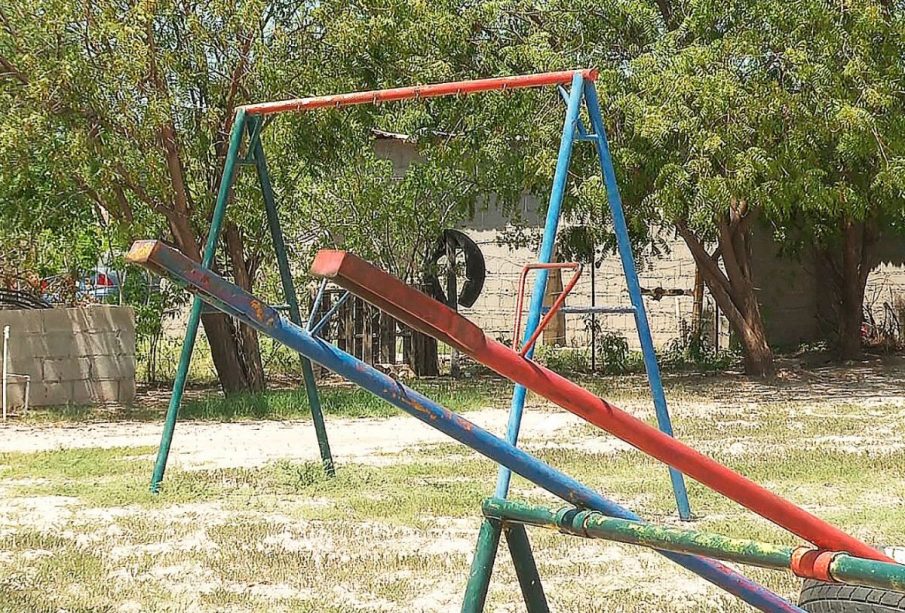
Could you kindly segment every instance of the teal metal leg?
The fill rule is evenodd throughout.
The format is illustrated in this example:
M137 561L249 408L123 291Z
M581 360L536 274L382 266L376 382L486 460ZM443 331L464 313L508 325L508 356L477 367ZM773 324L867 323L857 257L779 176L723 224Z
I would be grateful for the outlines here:
M484 609L488 589L502 530L501 522L485 518L482 523L479 533L474 557L471 567L461 611L465 613L481 613Z
M578 122L581 102L583 95L583 77L576 72L568 102L567 109L545 225L544 236L537 261L545 263L552 261L556 237L568 174L568 168ZM484 522L475 551L475 559L466 594L466 600L470 597L478 601L478 590L483 590L479 599L482 608L488 586L500 535L500 527L496 526L495 540L485 537L484 531L493 529ZM530 338L540 321L548 270L539 270L535 278L529 311L524 333L524 342ZM526 387L515 384L508 422L506 440L514 446L517 442L526 396ZM507 497L512 471L500 465L496 487L496 497L503 498ZM533 353L533 347L526 356L530 358ZM487 575L475 576L483 572ZM482 564L477 566L479 559ZM482 609L467 609L477 611Z
M200 323L202 302L196 295L193 300L170 400L167 411L160 445L150 485L150 491L154 493L159 491L160 484L163 479L178 415ZM209 269L212 265L235 174L236 164L246 122L246 115L244 109L239 109L236 113L230 136L230 141L206 245L201 264L202 268Z
M256 125L249 125L253 140L253 153L257 172L265 205L266 215L276 255L284 296L288 305L290 320L297 325L302 326L300 310L289 263L265 156ZM325 474L329 477L335 476L335 469L311 361L300 355L300 359L306 392ZM255 123L260 122L260 118L255 117Z
M666 434L673 436L671 421L668 411L660 373L635 265L620 195L595 88L591 81L584 84L586 102L593 132L596 136L595 142L609 205L611 211L618 248L628 291L633 305L636 325L652 396L659 429ZM680 519L688 521L692 519L683 473L669 467L669 473Z
M524 525L506 523L504 533L528 613L549 613L549 609L538 571Z

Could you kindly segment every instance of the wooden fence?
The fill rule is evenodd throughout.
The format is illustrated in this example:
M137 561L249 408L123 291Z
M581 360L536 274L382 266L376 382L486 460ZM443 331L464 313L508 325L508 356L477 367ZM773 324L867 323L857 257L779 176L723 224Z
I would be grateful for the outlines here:
M389 366L406 364L419 376L435 376L439 374L436 340L401 324L391 317L357 297L351 296L332 317L329 323L321 333L321 337L336 344L339 348L372 365ZM326 289L320 313L326 313L345 292L340 289Z

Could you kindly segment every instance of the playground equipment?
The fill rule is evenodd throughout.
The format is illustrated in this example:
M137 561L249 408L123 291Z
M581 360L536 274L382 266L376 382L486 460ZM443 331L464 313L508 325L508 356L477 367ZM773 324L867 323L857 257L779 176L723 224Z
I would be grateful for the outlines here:
M672 439L675 448L662 453L677 469L688 462L710 464L742 489L736 492L720 483L735 499L754 509L773 503L797 518L791 527L782 514L764 515L819 546L790 549L777 546L643 524L637 515L422 395L285 319L272 307L157 241L138 241L132 248L126 260L166 275L203 298L206 302L353 382L413 416L577 507L555 511L519 505L496 498L486 501L483 508L487 520L505 532L528 611L547 611L545 597L523 525L545 525L590 538L605 538L653 547L661 554L762 611L803 611L794 605L716 561L695 554L700 554L768 568L788 568L798 576L824 581L841 581L896 590L905 589L905 567L866 545ZM397 281L390 288L383 287L389 276L359 259L340 252L321 252L313 268L353 286L346 276L352 265L360 271L381 273L374 281L353 287L355 293L379 306L386 305L401 314L416 314L425 323L425 329L448 330L438 339L457 344L462 351L491 343L478 328L442 304ZM538 380L549 381L551 388L572 384L496 342L486 355L524 364L518 373L533 371ZM597 407L588 407L587 416L602 412L605 418L617 415L620 410L596 398ZM481 611L484 602L466 598L462 611ZM634 427L658 432L640 421ZM608 523L600 514L622 521ZM407 301L396 305L394 300L401 297ZM420 293L415 305L408 301ZM591 395L584 391L581 402Z
M332 473L332 461L309 360L317 362L500 464L495 497L487 502L462 611L482 611L500 537L505 535L529 612L548 610L524 525L544 524L586 536L614 538L625 526L605 532L598 516L587 515L588 510L628 522L641 522L638 516L517 448L516 444L528 388L667 463L680 517L690 518L683 472L818 546L787 551L730 539L714 540L710 548L702 547L710 536L684 531L654 541L649 533L636 541L655 547L660 553L762 611L802 611L798 607L716 561L693 554L790 569L799 576L825 581L847 581L893 589L901 588L903 568L883 554L673 439L669 417L594 84L596 71L580 70L347 94L250 105L237 110L206 249L200 266L160 243L149 241L134 244L128 260L174 278L196 293L152 482L155 491L162 478L198 326L202 300L299 352L325 470ZM486 337L479 328L449 308L352 255L341 252L320 252L312 272L336 283L408 325L445 342L515 382L506 440L500 439L317 337L332 311L314 322L321 301L317 298L305 328L301 322L260 137L263 117L277 113L547 85L558 86L566 102L566 115L531 301L522 345L509 348ZM633 312L660 430L653 428L531 360L541 320L548 268L552 258L572 148L576 140L595 143L632 306L569 308L570 312ZM209 271L237 166L256 166L289 312L289 322L270 306ZM531 512L505 502L512 470L578 508L567 511ZM590 132L579 117L584 101ZM582 517L582 523L572 522L566 530L566 518Z
M267 164L260 138L264 117L276 114L366 104L546 86L558 86L567 108L547 217L538 263L545 264L552 260L572 147L575 140L594 142L600 158L631 306L616 307L614 311L634 314L659 428L671 437L672 428L623 214L593 83L597 75L596 70L576 70L446 83L254 104L237 109L218 195L202 260L202 269L211 267L237 167L254 166L258 177L290 319L300 326L302 321L285 247ZM191 310L150 487L156 493L163 478L200 321L202 301L195 297ZM306 391L325 472L331 476L334 471L328 438L311 364L306 358L300 356ZM536 277L526 328L527 337L538 328L548 272L541 269ZM506 440L516 444L525 402L525 389L517 384L514 390ZM670 468L669 472L680 518L689 519L691 515L685 484L680 472ZM307 321L307 329L317 334L341 304L342 298L316 324L313 320L319 309L324 288L322 283ZM501 467L495 495L505 497L509 485L510 471ZM593 133L587 131L579 116L584 99ZM599 307L573 308L569 312L602 312ZM485 566L493 553L485 551L480 558ZM531 344L526 342L528 358L534 353ZM484 532L494 530L488 523ZM569 93L563 88L571 84Z
M202 300L299 352L324 468L331 475L332 460L310 360L317 362L500 464L495 496L484 503L484 517L462 611L482 611L500 537L505 535L528 611L547 611L547 603L524 526L541 525L589 538L607 538L653 547L663 555L762 611L797 611L801 609L710 557L772 568L790 568L796 575L827 582L840 581L889 589L905 587L905 570L885 555L672 438L671 427L594 84L595 71L580 70L346 94L250 105L238 108L203 261L199 265L154 240L135 243L127 259L174 278L196 294L151 485L155 491L162 479L198 326ZM515 335L513 349L496 342L461 315L349 253L327 251L319 253L311 269L410 326L443 341L515 382L506 440L497 437L316 336L339 304L317 321L321 291L303 328L260 137L264 117L277 113L547 85L559 87L566 104L566 114L538 263L525 268L537 270L522 344ZM633 312L660 430L653 428L531 360L534 343L542 327L543 299L557 232L572 146L577 141L595 143L632 306L568 307L569 312ZM690 518L683 472L817 546L792 549L643 524L637 515L519 449L516 444L528 388L668 464L680 518ZM257 171L289 313L288 321L275 309L209 271L237 167L249 165ZM574 506L566 509L548 510L506 502L512 470ZM591 130L580 119L583 101ZM545 320L563 304L563 297L549 311Z

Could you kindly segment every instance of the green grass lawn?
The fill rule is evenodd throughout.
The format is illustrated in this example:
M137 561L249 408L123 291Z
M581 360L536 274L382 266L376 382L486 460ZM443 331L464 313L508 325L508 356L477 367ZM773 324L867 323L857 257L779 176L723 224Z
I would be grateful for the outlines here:
M218 391L208 388L202 393L187 393L179 414L181 419L219 422L237 420L278 420L309 419L311 414L307 393L303 387L274 389L259 393L239 394L225 397ZM41 424L84 423L94 421L157 421L162 419L166 406L158 401L154 406L141 396L133 406L105 408L86 405L72 405L31 409L22 419L20 423ZM409 387L429 396L453 411L462 412L493 406L511 386L501 380L489 377L478 380L457 381L448 379L413 381ZM327 415L354 418L383 418L399 414L399 410L361 388L345 385L327 385L319 387L319 396L323 412Z
M336 479L325 479L318 463L275 462L262 467L187 471L172 467L157 497L146 490L152 447L0 453L0 611L340 611L457 610L466 581L483 498L491 494L497 467L464 447L449 442L388 452L372 464L339 463ZM905 444L905 409L899 404L826 401L770 401L704 411L677 409L674 424L680 437L729 466L862 539L875 544L905 544ZM746 607L650 551L534 529L528 531L553 611L747 611ZM666 468L638 451L593 451L595 442L609 437L588 425L569 427L553 442L524 435L525 449L653 521L677 524ZM696 529L792 545L801 541L694 482L688 482ZM186 418L207 420L303 417L304 394L282 392L230 404L218 399L187 404ZM427 392L457 410L508 404L508 392L495 387L432 384ZM522 611L517 583L510 562L501 555L492 584L487 611ZM348 389L339 387L325 393L325 407L331 414L374 417L391 411ZM745 568L743 572L788 597L795 598L799 582L787 573ZM517 476L513 481L513 498L556 506L563 504Z

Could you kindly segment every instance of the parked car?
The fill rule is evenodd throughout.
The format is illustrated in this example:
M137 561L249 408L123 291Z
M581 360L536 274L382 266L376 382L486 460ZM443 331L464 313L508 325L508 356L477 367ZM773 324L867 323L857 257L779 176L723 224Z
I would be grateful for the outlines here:
M99 267L80 276L79 280L74 280L70 275L58 275L41 279L41 295L44 300L53 304L69 303L73 301L82 302L106 302L117 299L120 291L120 277L118 271L105 267Z
M97 302L107 302L109 299L118 298L120 290L120 280L119 273L112 269L105 267L99 267L89 273L78 284L77 297L81 299L86 299Z

